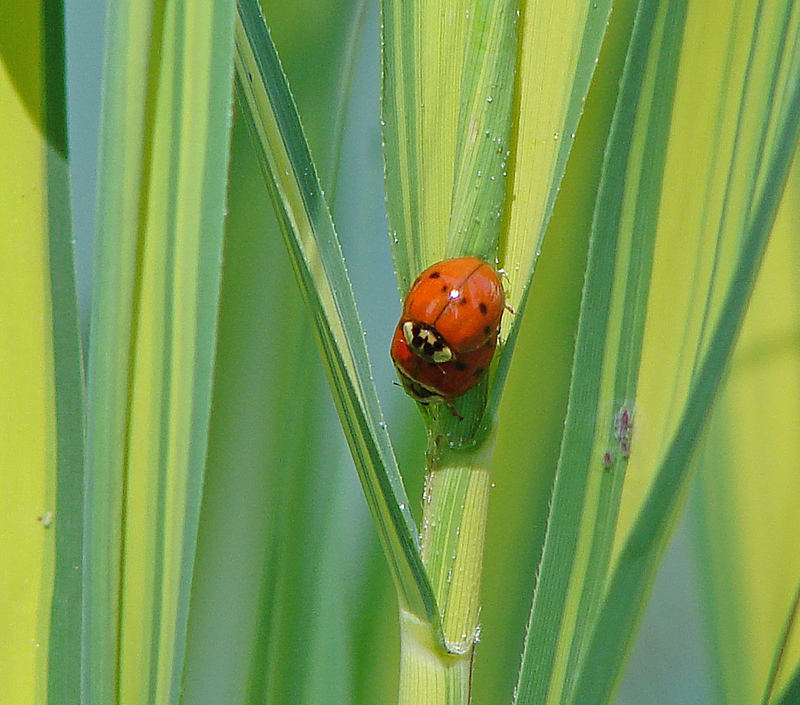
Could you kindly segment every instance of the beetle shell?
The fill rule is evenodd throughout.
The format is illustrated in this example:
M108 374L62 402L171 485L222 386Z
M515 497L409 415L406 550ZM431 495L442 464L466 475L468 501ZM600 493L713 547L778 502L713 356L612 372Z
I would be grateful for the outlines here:
M391 355L404 388L408 394L423 404L451 400L460 396L477 384L488 368L494 353L505 303L505 294L497 273L488 263L471 256L442 261L428 268L419 275L408 292L391 345Z
M415 280L406 297L400 323L409 322L436 333L455 356L478 348L488 340L496 338L505 305L505 294L497 272L487 263L472 257L463 257L439 262L426 269ZM409 341L413 350L417 348Z

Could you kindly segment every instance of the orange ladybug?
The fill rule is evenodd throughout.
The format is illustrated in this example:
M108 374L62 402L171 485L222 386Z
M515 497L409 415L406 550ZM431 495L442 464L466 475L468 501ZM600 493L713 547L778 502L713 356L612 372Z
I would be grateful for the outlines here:
M391 345L391 355L405 391L420 403L426 404L451 400L463 394L477 384L489 366L496 346L500 323L505 306L505 294L497 272L487 263L471 256L441 261L422 272L410 288Z

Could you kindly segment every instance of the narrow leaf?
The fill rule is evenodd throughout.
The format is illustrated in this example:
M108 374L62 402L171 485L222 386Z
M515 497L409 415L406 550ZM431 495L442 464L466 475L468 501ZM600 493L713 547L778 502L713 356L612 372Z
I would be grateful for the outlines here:
M510 157L513 179L508 185L509 195L505 234L500 246L499 262L508 275L506 287L508 302L518 315L505 317L501 331L509 352L513 349L531 281L559 190L597 60L611 10L611 1L605 0L589 3L576 1L553 3L546 0L535 0L521 4L520 40ZM497 372L498 383L492 392L495 400L501 391L512 355L503 354Z
M796 470L800 451L800 339L798 329L800 302L797 225L800 214L800 162L796 158L723 390L715 408L699 458L696 512L700 534L698 549L706 580L705 601L724 701L772 702L800 661L798 646L797 594L800 581L800 557L795 549L798 524L796 511L800 497L800 476Z
M383 95L384 151L388 216L399 289L403 295L422 268L447 256L473 255L495 262L505 199L518 18L516 0L457 1L421 0L412 2L382 2L383 30Z
M323 356L342 424L398 590L401 609L409 610L419 618L438 626L438 612L420 557L416 530L372 380L363 334L335 231L282 69L255 1L240 0L236 34L237 91L245 119L251 127L262 167L271 187L285 238L303 294L310 303Z
M187 615L206 449L216 325L230 119L234 7L230 0L204 4L185 2L131 4L120 0L111 4L107 23L110 37L106 57L98 203L98 229L90 348L87 471L87 557L84 650L85 700L91 704L122 702L176 702L180 694Z
M604 702L609 699L655 567L685 492L689 462L733 345L775 211L797 135L798 106L796 39L788 5L766 8L757 3L725 8L692 2L640 3L596 208L565 433L520 680L518 702Z
M0 171L0 364L4 376L0 393L0 479L0 540L4 556L0 592L4 600L0 614L0 660L3 664L2 699L17 703L78 702L80 695L79 660L80 647L81 515L83 432L82 379L72 243L65 110L63 8L60 2L9 4L0 9L0 101L3 124L0 139L3 167Z

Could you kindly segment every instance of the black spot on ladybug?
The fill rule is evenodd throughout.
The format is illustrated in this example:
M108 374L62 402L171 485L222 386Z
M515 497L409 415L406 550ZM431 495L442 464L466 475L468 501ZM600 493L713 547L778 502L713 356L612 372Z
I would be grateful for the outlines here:
M494 346L493 342L490 338L490 340L487 340L485 344L487 348L493 348Z
M487 313L487 307L485 303L481 302L479 305L479 309L481 313L481 314L486 315Z
M460 299L459 303L462 305L466 304L467 303L467 299L466 298L462 296Z
M463 371L467 369L469 365L466 363L462 361L457 360L454 364L455 368L460 371Z
M482 375L485 370L481 367L477 367L479 368L476 368L472 375L474 377L478 377Z
M437 271L433 271L429 276L430 278L435 279L439 278L440 277L440 273Z
M491 331L491 327L487 325L487 326L484 327L484 333L485 335L489 335Z
M446 293L448 292L448 288L445 284L444 286L442 286L441 291L442 293Z

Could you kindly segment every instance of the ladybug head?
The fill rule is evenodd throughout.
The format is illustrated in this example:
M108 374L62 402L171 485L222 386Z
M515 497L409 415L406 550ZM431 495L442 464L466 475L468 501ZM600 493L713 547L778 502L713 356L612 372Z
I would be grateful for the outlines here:
M453 357L451 349L435 328L412 321L406 321L402 327L404 337L410 349L417 355L428 362L441 363L450 361Z
M407 394L421 404L426 405L433 403L438 403L444 401L442 397L434 391L417 382L410 377L401 369L397 367L401 384Z

